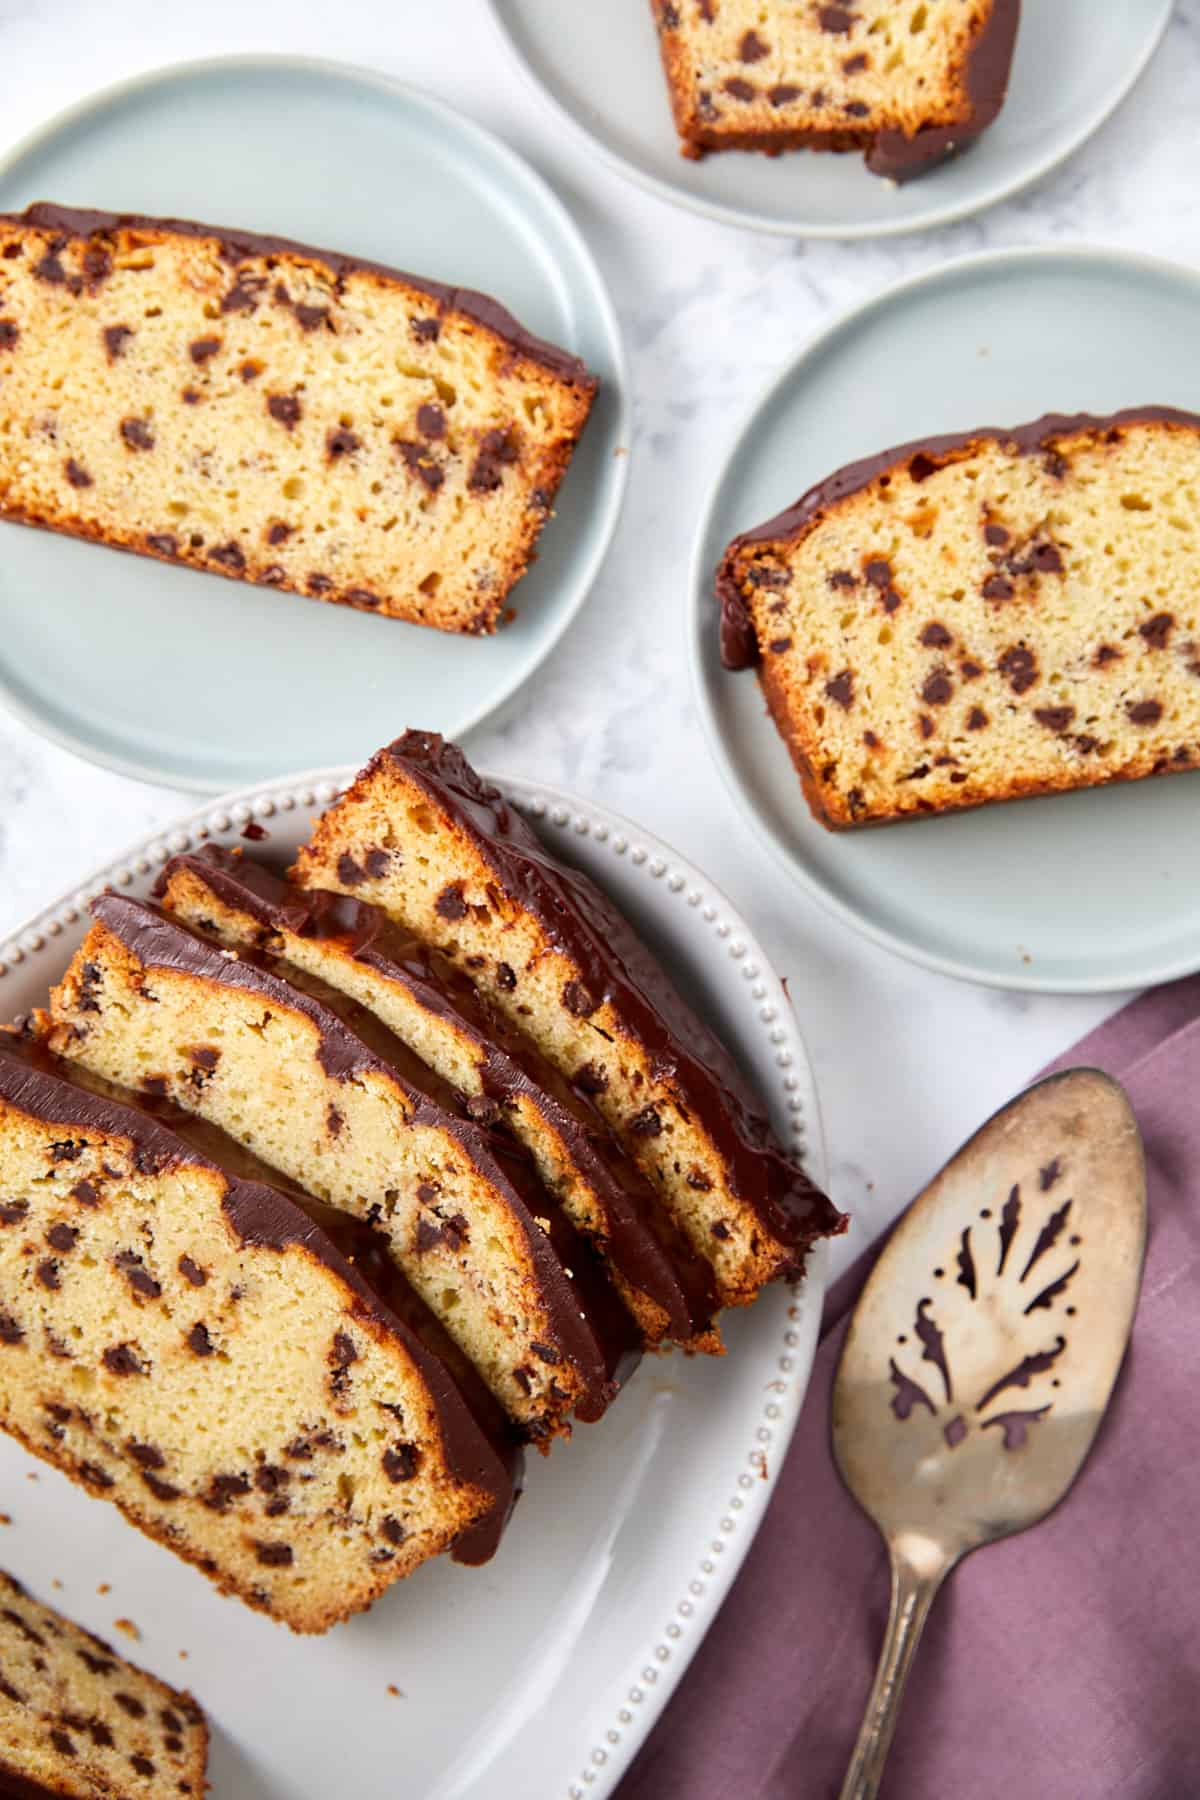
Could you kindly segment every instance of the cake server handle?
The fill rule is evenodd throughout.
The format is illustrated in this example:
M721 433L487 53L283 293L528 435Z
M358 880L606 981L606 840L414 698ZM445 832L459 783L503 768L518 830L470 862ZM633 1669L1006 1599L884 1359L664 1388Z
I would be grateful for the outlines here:
M875 1800L900 1712L904 1689L933 1600L956 1558L948 1558L943 1548L927 1541L908 1538L890 1542L891 1578L890 1614L875 1677L851 1761L840 1794L840 1800Z

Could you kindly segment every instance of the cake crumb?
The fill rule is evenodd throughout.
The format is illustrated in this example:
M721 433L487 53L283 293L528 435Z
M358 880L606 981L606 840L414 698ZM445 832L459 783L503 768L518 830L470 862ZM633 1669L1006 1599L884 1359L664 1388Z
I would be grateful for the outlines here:
M96 1591L98 1595L102 1596L108 1594L111 1590L110 1584L106 1582L102 1582L98 1586Z
M142 1635L139 1628L132 1620L125 1618L119 1618L114 1621L114 1629L121 1632L133 1641L140 1641Z
M242 826L241 837L256 842L268 839L269 833L265 827L253 820L249 820Z
M394 1684L388 1684L386 1692L393 1697L404 1697L403 1692Z
M63 1584L61 1580L57 1578L52 1578L51 1583L51 1588L58 1590L63 1590Z
M11 1516L6 1513L0 1512L0 1526L9 1526L13 1523Z
M33 1471L28 1471L26 1474L26 1480L33 1482L37 1482L39 1478L37 1472Z
M178 1655L180 1660L188 1660L189 1653L185 1650L179 1650Z

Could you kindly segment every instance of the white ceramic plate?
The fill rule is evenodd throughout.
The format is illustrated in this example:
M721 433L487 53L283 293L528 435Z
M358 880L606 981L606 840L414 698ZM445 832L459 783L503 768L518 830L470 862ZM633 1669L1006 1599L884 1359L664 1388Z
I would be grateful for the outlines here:
M720 665L712 574L729 539L768 518L839 466L892 444L981 425L1017 425L1049 411L1103 413L1148 402L1200 411L1200 275L1175 265L1104 250L1003 251L957 262L890 289L829 327L765 390L737 434L700 524L691 574L690 625L693 671L710 742L735 796L787 869L833 912L887 948L940 971L1010 988L1103 992L1149 985L1200 969L1200 834L1196 829L1200 776L1146 781L863 832L831 834L813 820L752 673L728 674Z
M564 0L491 0L493 14L526 73L558 113L612 165L660 196L729 223L788 236L848 238L887 235L944 224L996 203L1035 181L1076 150L1116 108L1142 72L1166 28L1172 0L1050 0L1025 0L1008 97L999 119L963 158L898 189L867 173L860 157L792 153L776 158L727 151L692 163L680 157L648 0L613 0L570 7L570 29L564 29Z
M142 1629L134 1655L170 1681L191 1687L216 1726L211 1778L220 1800L573 1800L609 1794L638 1749L718 1609L767 1506L805 1392L816 1339L827 1258L821 1251L798 1295L778 1287L725 1325L726 1358L648 1357L607 1417L543 1459L531 1456L527 1488L495 1561L478 1571L439 1559L390 1591L370 1612L318 1639L301 1639L214 1592L205 1580L8 1439L0 1438L0 1497L13 1525L0 1531L0 1563L104 1637L121 1616ZM506 791L562 855L597 877L662 955L687 994L726 1039L767 1103L777 1129L821 1180L824 1160L816 1098L804 1047L784 991L745 924L703 875L628 821L554 791L499 777ZM107 884L144 894L168 856L204 839L237 844L243 823L254 817L271 833L261 850L288 857L308 835L311 816L354 771L338 769L244 792L136 845L0 946L0 1017L40 1004L84 931L87 899Z
M512 693L550 652L585 599L615 526L628 466L626 379L618 328L602 279L569 215L543 181L499 141L433 97L370 73L303 59L250 57L171 67L102 93L62 116L11 153L0 169L0 212L40 199L264 230L493 293L532 330L579 354L603 384L540 544L538 562L512 593L518 619L492 639L460 638L0 523L0 698L28 724L79 754L130 775L212 794L294 769L352 760L363 741L388 741L402 718L418 715L449 736L459 736Z

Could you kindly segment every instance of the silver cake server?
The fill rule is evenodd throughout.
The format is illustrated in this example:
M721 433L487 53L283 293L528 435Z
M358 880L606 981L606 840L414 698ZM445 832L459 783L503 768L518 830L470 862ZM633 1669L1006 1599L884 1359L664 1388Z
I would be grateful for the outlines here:
M891 1559L891 1611L879 1665L840 1800L868 1800L877 1793L921 1631L942 1580L966 1553L1037 1524L1065 1496L1092 1446L1122 1364L1138 1297L1146 1238L1145 1170L1138 1126L1121 1086L1099 1071L1082 1068L1045 1079L993 1117L957 1154L903 1217L868 1279L851 1320L835 1378L831 1422L834 1455L843 1480L885 1538Z

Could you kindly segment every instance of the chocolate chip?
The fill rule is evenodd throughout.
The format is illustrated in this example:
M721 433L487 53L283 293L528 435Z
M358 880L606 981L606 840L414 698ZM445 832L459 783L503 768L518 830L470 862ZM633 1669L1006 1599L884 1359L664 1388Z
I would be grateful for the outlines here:
M790 104L800 98L802 90L798 87L789 83L780 83L769 89L767 96L771 105L775 107L782 107Z
M86 1483L105 1490L115 1487L115 1480L99 1465L90 1461L82 1461L78 1467L79 1473Z
M1052 731L1062 734L1075 717L1075 708L1068 704L1055 707L1034 709L1034 717L1036 721Z
M606 1069L593 1062L582 1065L577 1071L573 1078L576 1086L587 1095L596 1095L606 1091L609 1085L609 1077Z
M1034 568L1040 573L1064 573L1064 566L1060 552L1055 544L1047 543L1035 545L1031 553L1031 560Z
M190 1329L185 1340L190 1350L198 1357L204 1358L214 1354L215 1348L207 1325L199 1320Z
M860 72L868 66L868 56L863 53L858 53L842 61L842 69L845 74L850 75Z
M380 1523L380 1533L394 1545L398 1546L406 1540L408 1533L400 1522L393 1515L385 1515Z
M923 645L929 647L946 647L953 642L952 634L943 624L937 621L931 621L921 632L919 641Z
M444 887L437 896L435 902L435 911L440 918L449 921L459 921L466 917L468 909L462 891L461 883L451 883Z
M152 430L147 421L132 416L123 420L120 425L120 434L127 447L132 450L149 451L154 448L155 438Z
M652 1104L646 1106L629 1121L628 1130L632 1136L650 1138L660 1136L663 1130L662 1119L656 1107Z
M933 735L935 728L932 718L926 714L920 714L917 722L921 737L926 740Z
M17 1224L27 1216L30 1204L24 1200L17 1201L0 1203L0 1225L10 1225ZM70 1230L69 1227L53 1227L46 1237L53 1245L54 1241L53 1232L60 1229ZM71 1232L71 1241L73 1244L75 1234Z
M344 1368L358 1360L358 1351L352 1339L345 1332L339 1331L334 1335L328 1356L328 1360L331 1365L338 1368Z
M844 104L843 110L846 115L859 118L868 116L870 109L866 103L858 100ZM934 464L930 463L926 473L932 472ZM923 476L914 475L913 479L918 480L923 479ZM914 458L914 463L919 459ZM912 468L910 463L910 474Z
M24 1330L11 1314L0 1311L0 1343L10 1346L16 1346L24 1340Z
M868 729L863 732L863 742L866 747L874 749L879 747L880 740L873 730Z
M182 1722L175 1713L168 1708L163 1708L160 1712L160 1718L165 1730L173 1734L180 1734L183 1730Z
M278 1542L260 1542L254 1544L257 1561L264 1566L281 1567L290 1566L294 1560L294 1550L290 1544Z
M256 379L263 371L263 365L254 359L246 359L239 367L239 373L244 383L248 383Z
M552 1366L559 1364L562 1360L562 1353L551 1345L537 1340L531 1342L530 1347L533 1353L538 1356L540 1360Z
M147 1778L153 1778L156 1773L156 1766L153 1761L142 1753L138 1752L130 1756L130 1764L137 1773Z
M1100 644L1094 654L1093 661L1095 666L1102 668L1114 661L1121 659L1122 652L1114 646L1106 644Z
M166 1460L161 1450L155 1445L140 1442L130 1438L126 1443L126 1449L131 1458L143 1469L160 1469L166 1466Z
M176 538L169 534L151 534L146 537L146 544L148 549L163 557L172 558L178 554L178 544Z
M757 91L754 85L743 78L737 77L732 77L727 79L722 83L723 91L738 100L745 102L752 101L756 96Z
M582 1018L589 1017L597 1009L599 1002L595 1000L584 985L577 980L569 980L562 989L562 1001L568 1011L574 1016Z
M713 1182L710 1176L700 1168L693 1166L688 1173L686 1179L686 1185L695 1191L704 1192L712 1192Z
M71 486L78 489L90 487L94 485L93 477L74 459L70 457L65 464L65 471L66 477Z
M369 590L361 587L355 587L346 590L343 597L346 603L367 609L377 609L381 603L380 598Z
M710 1229L711 1235L721 1241L727 1241L731 1235L729 1226L722 1220L712 1222Z
M839 569L831 572L827 578L828 585L834 589L854 589L857 585L857 580L849 570ZM887 579L890 583L890 568Z
M141 1086L141 1091L145 1094L155 1097L165 1097L168 1092L168 1081L164 1076L152 1075L144 1077Z
M473 492L490 492L500 487L502 480L502 467L518 462L518 451L509 427L491 429L484 433L480 441L476 457L468 478L468 489Z
M222 347L223 340L215 336L208 336L194 340L189 347L189 352L191 359L197 366L201 366L217 354Z
M212 549L208 553L209 560L240 574L246 569L246 558L239 545L232 541Z
M327 1106L326 1121L326 1127L330 1136L334 1138L340 1136L344 1123L344 1117L335 1105L331 1103Z
M268 528L267 540L270 545L276 546L286 541L292 534L292 528L287 524L280 522L275 522Z
M52 1291L60 1288L59 1265L52 1259L45 1259L38 1264L36 1275L38 1282L47 1289Z
M412 335L420 342L433 342L438 339L440 332L440 320L436 317L425 317L412 320L410 324Z
M364 869L347 853L343 853L338 857L337 870L338 879L346 886L353 887L361 884L366 878Z
M1012 581L1000 574L994 572L983 581L981 592L985 599L996 601L1005 601L1012 598L1015 591Z
M991 521L987 521L984 526L984 539L991 546L1002 546L1008 542L1010 537L1009 531L1002 526Z
M770 640L768 644L768 650L774 654L785 654L792 646L793 641L791 637L784 636Z
M824 693L844 710L849 710L853 702L853 675L851 670L845 668L825 684Z
M409 440L395 439L394 445L409 472L417 476L431 493L438 491L444 483L445 475L443 469L433 458L424 444Z
M1154 615L1139 627L1139 634L1152 649L1162 649L1166 647L1175 623L1174 614L1161 612Z
M80 1659L91 1673L102 1676L107 1676L116 1672L117 1665L112 1661L81 1648L77 1652Z
M15 347L19 339L20 333L15 321L10 318L1 318L0 323L0 351L9 351Z
M190 405L195 405L199 403L202 397L198 390L188 387L182 390L182 398L185 404Z
M960 665L960 672L964 680L972 680L980 678L985 673L981 665L971 659L964 659Z
M876 588L885 589L891 586L894 580L894 575L890 564L887 560L880 558L871 558L864 565L864 574L867 581Z
M293 309L296 319L305 332L311 332L326 324L329 320L330 314L327 308L298 302Z
M168 1502L180 1497L181 1490L176 1486L147 1471L143 1471L141 1478L143 1482L155 1497L163 1502Z
M748 30L743 35L738 46L738 58L744 63L751 64L764 59L770 54L770 47L755 30Z
M818 18L821 29L830 34L844 35L849 33L854 22L854 15L843 7L831 5L824 5L819 8Z
M105 1349L101 1359L104 1366L110 1373L119 1376L139 1375L146 1372L143 1365L129 1344L123 1343Z
M250 1482L243 1474L218 1474L213 1477L207 1494L204 1498L204 1504L214 1511L225 1511L233 1499L241 1497L250 1492Z
M496 984L502 991L513 991L517 984L516 973L506 961L501 961L496 964L495 978Z
M116 1692L113 1697L117 1705L131 1718L140 1719L146 1717L146 1709L144 1704L138 1697L122 1692Z
M131 1286L138 1294L151 1299L160 1297L162 1290L160 1284L146 1271L142 1258L132 1251L121 1251L113 1258L115 1266L125 1274Z
M982 708L976 706L972 708L967 720L967 729L974 731L984 728L988 722L988 717Z
M77 1755L76 1747L67 1733L57 1727L49 1732L50 1742L61 1755L72 1758Z
M945 666L939 666L928 675L921 689L921 696L928 705L942 705L949 701L954 691L954 685Z
M294 429L302 415L302 404L295 394L268 394L266 398L266 407L270 416L290 430Z
M353 431L343 427L339 427L327 433L326 440L326 448L328 459L334 461L361 448L361 441Z
M426 438L441 439L445 434L445 415L441 405L427 403L420 406L417 413L417 428Z
M1099 740L1091 734L1079 734L1074 737L1074 743L1077 750L1085 755L1095 752L1099 747Z
M401 1443L386 1450L382 1459L382 1466L391 1483L397 1484L411 1480L417 1472L420 1461L420 1454L416 1446L410 1443Z
M1153 699L1126 704L1126 714L1133 724L1154 724L1161 720L1163 709L1159 701Z
M220 310L225 314L236 312L254 312L259 304L267 284L266 277L247 274L240 274L222 300Z
M1026 692L1038 679L1037 663L1033 653L1025 646L1013 646L1004 652L998 662L998 670L1008 681L1014 692L1018 694Z
M134 335L133 330L125 325L116 325L105 328L102 335L107 356L110 361L115 361L123 355L126 344Z

